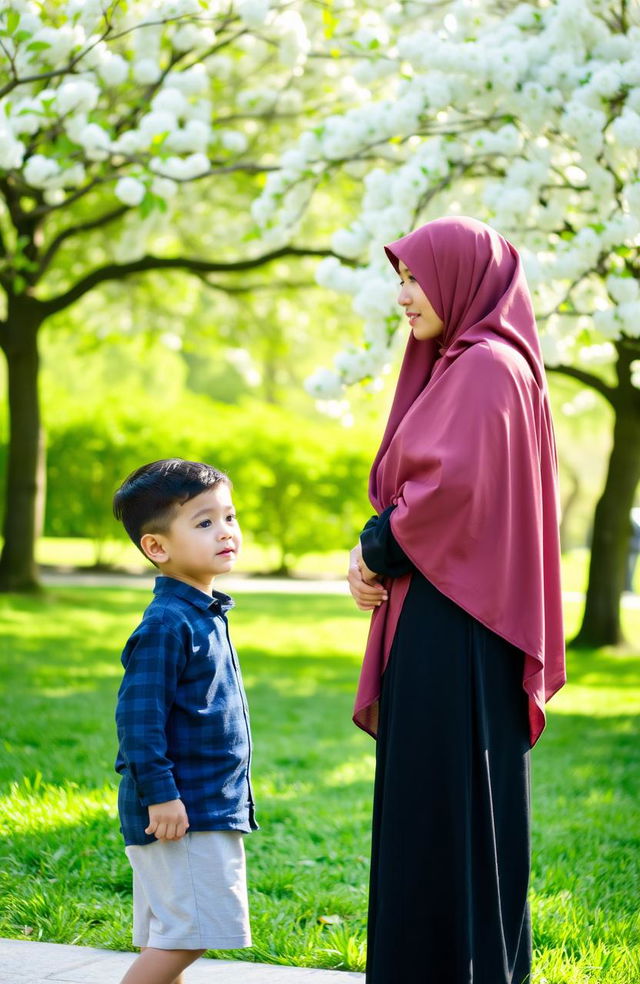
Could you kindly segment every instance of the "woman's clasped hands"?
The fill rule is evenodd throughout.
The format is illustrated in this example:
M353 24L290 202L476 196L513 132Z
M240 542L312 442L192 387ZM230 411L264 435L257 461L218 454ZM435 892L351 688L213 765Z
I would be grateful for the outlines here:
M381 581L381 576L369 569L364 562L360 542L350 551L350 561L348 575L349 588L358 608L365 611L371 611L388 600L388 593Z

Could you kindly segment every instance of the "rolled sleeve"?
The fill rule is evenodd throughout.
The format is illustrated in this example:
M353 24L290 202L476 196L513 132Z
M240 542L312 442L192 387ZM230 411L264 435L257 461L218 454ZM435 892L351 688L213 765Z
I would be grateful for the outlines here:
M124 675L118 696L116 719L121 758L134 784L138 798L143 806L180 798L173 773L173 764L167 753L167 719L175 698L177 683L184 664L184 644L174 633L160 622L146 621L134 632L122 656Z

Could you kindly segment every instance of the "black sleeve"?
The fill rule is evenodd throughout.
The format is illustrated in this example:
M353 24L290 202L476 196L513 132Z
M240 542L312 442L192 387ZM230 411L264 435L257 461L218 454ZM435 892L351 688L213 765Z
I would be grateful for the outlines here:
M381 575L391 577L398 577L415 570L414 566L397 542L391 529L390 518L395 506L390 506L378 516L374 516L368 521L360 535L363 558L366 565L369 569Z

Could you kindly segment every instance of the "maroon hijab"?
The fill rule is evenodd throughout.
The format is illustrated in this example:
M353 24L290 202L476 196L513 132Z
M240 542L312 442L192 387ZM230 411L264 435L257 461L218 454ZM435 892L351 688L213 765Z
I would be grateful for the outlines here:
M446 327L435 342L409 338L387 426L371 472L369 494L377 513L395 504L391 520L394 536L413 563L440 591L482 623L525 653L523 686L529 698L530 739L533 746L545 726L544 703L566 682L561 601L556 452L543 364L528 287L516 249L488 226L467 217L445 217L429 223L385 248L396 271L401 260L408 267ZM354 722L376 736L380 683L412 574L387 581L389 601L374 611L355 705Z

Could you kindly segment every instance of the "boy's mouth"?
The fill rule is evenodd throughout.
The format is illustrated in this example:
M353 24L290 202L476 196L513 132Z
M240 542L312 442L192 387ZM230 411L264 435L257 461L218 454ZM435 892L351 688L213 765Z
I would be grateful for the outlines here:
M229 547L222 550L217 553L218 556L231 554L235 552L233 548Z

